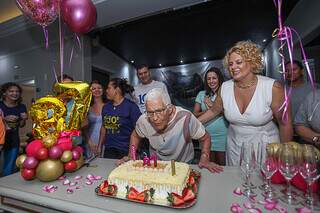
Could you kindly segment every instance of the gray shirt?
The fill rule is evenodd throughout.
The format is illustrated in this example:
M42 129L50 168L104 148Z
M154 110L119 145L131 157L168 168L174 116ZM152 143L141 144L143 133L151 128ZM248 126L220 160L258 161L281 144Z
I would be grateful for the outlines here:
M305 99L305 94L303 97L304 99L294 119L294 124L297 125L302 125L310 128L314 131L318 133L320 133L320 89L317 89L315 93L315 97L313 91L309 92L309 93Z
M312 88L311 84L307 83L304 83L302 86L294 88L292 88L291 102L292 112L292 119L294 119L296 114L297 113L301 103L303 102L307 94L309 94L311 90L312 92Z
M204 136L206 132L204 127L201 123L191 112L180 107L176 107L176 111L174 116L163 133L159 133L152 127L145 113L137 121L135 130L140 137L144 138L148 138L150 143L150 154L156 153L159 159L164 160L174 160L182 162L189 162L193 160L194 154L194 148L192 143L192 139L199 139Z

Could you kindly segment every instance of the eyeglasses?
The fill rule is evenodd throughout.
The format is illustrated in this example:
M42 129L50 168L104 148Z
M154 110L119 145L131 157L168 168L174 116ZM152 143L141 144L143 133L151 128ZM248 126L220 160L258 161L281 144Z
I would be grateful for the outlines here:
M158 109L153 111L147 111L145 112L147 117L151 118L156 116L158 117L163 115L163 112L168 108L166 107L162 109Z

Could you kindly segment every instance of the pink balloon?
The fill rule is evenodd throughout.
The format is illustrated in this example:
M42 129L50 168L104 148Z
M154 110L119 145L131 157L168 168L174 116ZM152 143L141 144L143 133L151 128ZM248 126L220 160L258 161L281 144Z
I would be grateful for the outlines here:
M59 7L59 0L16 0L16 2L18 6L26 16L33 20L36 23L44 27L45 27L54 22L58 15Z
M33 169L36 168L39 162L38 161L35 157L27 157L23 163L23 168L29 169Z
M70 137L62 137L64 138L59 138L57 141L57 146L59 146L63 151L70 150L71 152L72 148L72 141Z
M56 159L60 158L63 152L63 150L58 146L53 146L49 151L49 157L52 159Z
M73 149L72 154L74 160L78 160L79 159L81 155L78 151L74 150Z
M82 147L80 146L76 146L75 148L74 146L72 150L74 150L80 153L81 154L83 154L84 151Z
M61 5L61 15L64 21L67 25L71 31L80 34L84 34L88 32L95 26L97 18L97 13L96 8L92 2L91 0L62 0Z
M28 157L33 156L31 157L36 157L38 150L44 147L41 140L35 140L33 141L26 146L26 153Z

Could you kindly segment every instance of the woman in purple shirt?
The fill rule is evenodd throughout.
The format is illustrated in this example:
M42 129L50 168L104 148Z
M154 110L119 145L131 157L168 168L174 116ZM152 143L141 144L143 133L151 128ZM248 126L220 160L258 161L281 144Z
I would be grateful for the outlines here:
M130 136L141 113L137 105L132 101L124 97L126 93L132 94L133 90L133 87L127 83L127 79L112 78L109 83L106 92L109 102L105 104L102 110L102 123L100 131L98 150L101 154L102 148L102 143L105 146L104 155L105 158L119 159L123 157L128 155L129 146L130 140Z

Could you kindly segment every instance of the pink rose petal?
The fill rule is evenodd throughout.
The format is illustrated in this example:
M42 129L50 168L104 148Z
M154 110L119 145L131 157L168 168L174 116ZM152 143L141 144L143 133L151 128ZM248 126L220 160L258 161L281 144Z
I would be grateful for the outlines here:
M262 213L262 211L260 209L256 208L252 208L248 209L248 212L251 213Z
M300 213L312 213L312 210L306 207L301 207L303 208L296 208L297 212Z
M58 187L53 185L47 185L42 188L42 189L44 192L51 193L56 191Z
M250 201L248 201L248 200L244 202L243 205L246 209L252 209L253 207L253 206Z
M241 207L240 208L240 204L236 203L233 203L230 208L231 212L234 213L243 213L243 211Z
M95 177L91 174L88 174L86 178L89 179L91 179Z
M81 187L80 186L76 186L76 189L80 189Z
M67 177L66 176L62 176L57 179L59 180L63 180Z
M249 199L252 203L256 203L256 196L252 195L253 196L249 196Z
M67 179L63 181L63 185L69 185L71 183L70 180Z
M277 203L271 203L267 202L264 206L264 208L270 211L271 211L276 208Z
M72 194L74 191L72 189L68 188L67 191L68 194Z
M74 177L74 180L78 180L82 179L82 176L78 175L79 176Z
M95 176L94 179L97 180L101 180L103 178L100 176Z
M94 183L92 181L88 180L85 182L87 185L92 185Z
M71 187L77 185L79 183L77 182L71 182L70 185Z
M268 203L265 201L259 200L258 203L262 205L264 205Z
M276 207L275 208L281 213L287 213L288 212L286 208L281 206L280 204L276 204Z
M240 196L240 195L244 194L243 193L240 187L236 187L238 188L234 189L233 193Z

